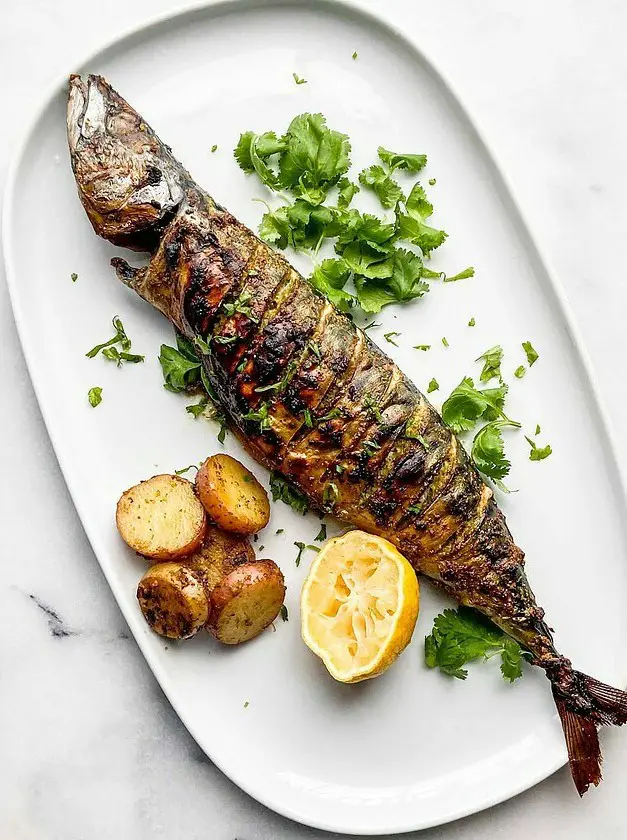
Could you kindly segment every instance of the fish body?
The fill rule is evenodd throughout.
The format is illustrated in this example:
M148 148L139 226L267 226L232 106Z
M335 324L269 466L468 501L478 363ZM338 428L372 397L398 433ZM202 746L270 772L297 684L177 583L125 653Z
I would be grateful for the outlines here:
M204 367L233 430L257 461L281 473L305 495L313 507L393 542L415 568L464 605L478 609L523 646L549 679L566 738L573 777L580 794L601 780L597 725L627 722L627 695L576 671L558 651L525 575L523 551L516 545L493 496L458 441L423 394L353 321L324 298L287 262L201 189L144 121L100 76L71 77L67 123L70 155L80 197L96 233L114 243L152 254L147 267L135 268L119 257L112 261L120 280L161 311L198 349Z

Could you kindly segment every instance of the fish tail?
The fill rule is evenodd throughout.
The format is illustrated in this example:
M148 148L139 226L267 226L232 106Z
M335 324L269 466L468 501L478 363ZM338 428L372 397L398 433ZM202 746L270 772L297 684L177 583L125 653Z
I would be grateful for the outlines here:
M547 669L547 674L551 680L554 698L566 741L571 773L578 793L581 797L591 785L597 786L602 779L601 770L602 758L597 729L598 725L622 725L627 723L627 692L610 686L571 668L568 660L561 659L558 668Z

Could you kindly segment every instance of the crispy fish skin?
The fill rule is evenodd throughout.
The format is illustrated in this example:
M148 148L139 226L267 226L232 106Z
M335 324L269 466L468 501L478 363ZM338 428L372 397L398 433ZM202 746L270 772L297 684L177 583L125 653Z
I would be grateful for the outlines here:
M149 266L135 269L119 257L111 260L121 280L159 310L190 340L201 338L211 347L201 360L236 434L257 460L285 475L320 510L392 541L414 566L460 602L478 609L524 646L550 679L567 744L572 775L580 795L601 780L597 724L624 724L627 720L627 695L578 672L555 649L552 636L525 576L523 552L514 542L501 511L464 450L426 398L369 338L307 283L282 256L271 249L202 190L138 114L101 77L70 78L68 125L70 155L80 197L96 233L116 244L151 253Z

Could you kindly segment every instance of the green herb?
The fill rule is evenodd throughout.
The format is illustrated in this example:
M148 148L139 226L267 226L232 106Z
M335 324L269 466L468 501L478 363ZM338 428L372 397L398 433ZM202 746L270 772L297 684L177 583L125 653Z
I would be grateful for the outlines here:
M304 78L300 77L295 73L293 73L293 78L296 84L299 85L306 84L307 82Z
M182 475L186 473L192 469L194 469L198 471L199 467L197 465L193 464L184 468L175 470L175 474L178 475Z
M284 529L282 528L278 528L275 533L278 535L284 533Z
M393 207L403 199L403 193L398 183L379 165L373 165L359 173L359 182L364 186L373 191L384 208L389 209Z
M402 334L399 332L392 331L384 334L384 337L387 342L393 344L393 345L398 347L398 345L395 340L394 342L394 337L400 336Z
M447 609L435 618L432 633L425 638L425 662L429 668L439 667L447 675L465 680L468 672L462 667L469 662L479 659L486 660L496 655L501 655L501 671L503 678L512 682L522 675L522 660L529 657L518 643L505 635L502 631L476 611L470 608L462 606L455 610Z
M434 186L436 183L436 179L434 178L430 178L428 181L429 185Z
M312 285L324 295L342 311L347 312L354 303L354 297L343 290L351 274L351 270L343 259L326 259L315 268L310 278Z
M319 346L316 342L312 341L310 341L308 346L312 353L320 360L321 358L321 351Z
M426 220L433 214L433 206L428 199L422 186L418 182L412 189L405 203L405 213L400 212L397 208L397 227L399 238L407 240L418 246L427 257L431 252L441 246L447 237L446 231L436 229L426 224Z
M381 445L373 440L365 440L362 445L364 453L366 454L368 458L372 457L375 453L381 449Z
M382 162L389 167L390 171L397 169L405 170L414 173L420 171L427 164L427 157L423 154L403 154L392 152L381 146L378 149L378 155Z
M280 615L283 621L286 622L290 619L289 618L288 610L285 604L284 603L281 607L280 611Z
M352 59L355 60L357 59L358 55L357 51L354 51L352 55Z
M540 356L529 341L522 342L522 346L525 352L529 366L531 367Z
M531 449L530 448L529 460L534 461L540 461L545 459L552 454L552 449L550 445L547 445L543 447L538 447L534 441L525 435L525 438L530 445Z
M339 475L341 475L345 470L345 469L344 465L340 464L336 464L335 467L335 472Z
M238 340L238 335L215 335L212 340L217 344L222 345L230 345Z
M501 377L501 372L500 367L503 356L503 350L500 345L496 345L485 352L476 359L476 361L483 361L484 363L480 378L480 382L486 382L496 377Z
M439 389L439 384L435 378L432 378L429 383L427 389L427 393L431 393Z
M422 351L428 351L431 347L431 345L421 344L423 345L416 345L412 348Z
M479 471L496 482L500 482L509 472L511 464L504 454L504 445L501 428L515 425L507 421L500 421L489 422L476 434L472 444L471 457L475 465Z
M468 322L468 327L473 327L476 325L476 321L474 317L471 317L469 321Z
M183 340L177 335L177 349L165 344L161 344L159 359L164 379L164 385L169 391L181 392L189 389L198 384L200 377L201 365L191 345Z
M96 386L89 389L88 394L88 398L89 402L92 407L97 407L102 401L102 387Z
M315 541L319 541L321 542L327 539L327 531L326 524L322 523L320 527L320 531L319 532L314 539Z
M327 414L323 416L318 419L318 425L319 425L330 420L336 419L341 416L341 411L337 408L333 408Z
M537 424L535 430L534 434L537 436L538 435L541 433L541 428L539 424Z
M445 275L443 279L444 283L454 282L472 277L475 275L475 269L471 266L458 273L454 275Z
M249 701L245 701L243 705L244 708L248 708L249 704Z
M72 282L76 282L78 278L78 274L74 272L70 274Z
M224 304L224 312L227 317L232 317L237 313L243 314L254 323L258 323L258 320L252 316L251 307L250 308L251 294L248 292L241 292L235 300L229 303Z
M126 333L119 316L115 316L112 320L112 324L115 331L115 335L107 341L97 345L87 352L86 355L89 358L93 358L105 349L117 344L120 344L122 351L127 353L131 348L131 342Z
M145 357L142 355L133 354L119 350L115 347L108 347L102 350L102 355L109 360L117 362L117 366L120 367L123 362L136 363L143 362Z
M304 419L304 423L307 428L313 428L314 423L310 409L306 408L303 412Z
M206 408L208 403L208 397L203 397L199 402L195 404L191 404L186 406L186 411L190 414L196 419L203 414Z
M380 409L371 394L367 394L364 398L363 403L364 407L370 411L378 423L382 423L383 421L382 415Z
M476 389L471 378L466 377L461 382L452 392L442 405L442 420L457 434L472 430L480 419L491 421L499 418L510 422L503 411L505 399L508 390L507 385L503 384L498 387L481 390Z
M442 339L441 340L444 347L447 348L450 346L448 341L446 337L442 337Z
M259 432L262 433L271 428L271 418L268 412L268 402L264 402L259 405L257 409L249 411L247 414L243 415L243 419L249 421L259 423Z
M339 491L337 485L333 482L329 482L325 487L323 493L323 503L330 507L334 507L336 503L339 496Z
M525 376L526 372L526 369L524 365L519 365L514 372L514 376L519 379L521 379Z
M259 386L254 389L256 393L261 393L270 391L275 390L280 388L282 383L281 381L273 383L263 386Z
M211 153L215 153L217 151L218 147L218 145L217 144L213 144L211 147Z
M294 544L299 550L294 564L298 567L301 561L303 552L306 550L312 550L316 552L321 550L316 546L298 541L295 541Z
M428 291L429 287L422 279L423 264L421 258L416 254L410 251L402 249L395 249L393 253L384 263L386 276L378 279L365 276L355 276L355 283L359 304L365 312L377 313L386 305L397 302L406 302L422 296Z
M305 515L308 509L309 505L307 498L304 494L295 488L278 473L273 471L270 476L270 488L272 493L273 501L280 500L291 507L299 513Z
M421 506L419 505L412 505L407 508L408 512L413 514L418 515L421 513Z
M202 354L209 355L211 354L211 349L209 344L210 336L207 341L203 339L199 336L195 336L192 343L193 343L194 347L198 349Z

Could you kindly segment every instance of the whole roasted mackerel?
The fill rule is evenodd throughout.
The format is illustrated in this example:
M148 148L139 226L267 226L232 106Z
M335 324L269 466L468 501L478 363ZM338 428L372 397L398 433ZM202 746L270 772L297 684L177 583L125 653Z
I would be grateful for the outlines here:
M111 260L121 280L164 314L180 332L203 348L202 362L232 428L249 451L264 465L283 474L320 510L393 542L415 567L460 602L478 609L524 646L549 679L565 735L574 782L580 795L601 779L597 724L624 724L627 720L627 694L572 669L570 661L559 654L525 576L523 552L514 542L496 502L460 444L425 397L399 369L353 322L313 289L283 257L272 250L199 187L139 115L100 76L70 78L67 125L71 160L80 198L96 233L117 245L151 253L149 266L135 269L121 258Z

